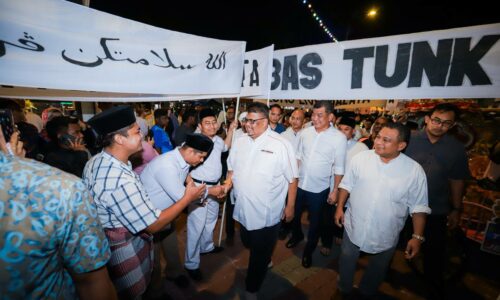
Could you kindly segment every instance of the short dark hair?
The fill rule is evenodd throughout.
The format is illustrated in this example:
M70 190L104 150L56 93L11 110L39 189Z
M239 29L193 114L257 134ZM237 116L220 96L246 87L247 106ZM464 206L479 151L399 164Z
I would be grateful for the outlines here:
M167 109L159 108L154 111L154 118L157 119L158 119L163 116L168 116L168 111Z
M327 114L333 113L333 106L331 102L332 101L316 101L314 105L313 104L313 109L318 109L322 107L324 107Z
M272 108L278 108L280 109L280 113L284 112L283 111L283 110L280 105L276 104L274 104L270 106L269 109L270 110L272 110Z
M12 111L22 112L23 110L20 104L14 100L10 99L4 99L0 100L0 109L9 109Z
M441 103L437 104L429 113L429 117L430 116L435 112L453 112L455 120L457 120L459 116L460 110L454 104L444 102L446 103Z
M46 127L45 127L47 134L51 141L56 142L57 142L58 137L58 133L59 134L66 131L67 132L70 122L70 118L65 116L58 116L53 118L46 123Z
M110 133L101 138L100 145L104 148L110 146L114 143L114 136L117 135L121 135L127 137L128 137L128 130L134 126L135 124L135 123L131 125L120 129Z
M394 122L390 122L385 124L382 128L387 128L394 129L398 131L398 138L399 142L404 142L408 145L410 141L410 139L411 133L409 128L403 124L402 123Z
M187 121L190 117L194 117L195 121L195 123L197 123L196 116L197 116L197 112L193 109L188 109L187 112L186 110L182 116L182 123L187 122Z
M269 116L269 109L267 105L263 103L259 102L254 102L250 104L247 109L247 113L258 113L263 114L267 119Z

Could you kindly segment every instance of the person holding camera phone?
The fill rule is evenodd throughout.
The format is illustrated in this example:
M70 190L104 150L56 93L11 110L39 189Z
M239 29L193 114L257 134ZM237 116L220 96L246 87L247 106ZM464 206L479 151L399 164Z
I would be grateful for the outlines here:
M59 116L50 120L46 125L47 133L51 141L46 154L44 158L44 162L57 168L80 177L82 177L84 166L89 159L90 155L83 141L83 136L78 119L64 116Z

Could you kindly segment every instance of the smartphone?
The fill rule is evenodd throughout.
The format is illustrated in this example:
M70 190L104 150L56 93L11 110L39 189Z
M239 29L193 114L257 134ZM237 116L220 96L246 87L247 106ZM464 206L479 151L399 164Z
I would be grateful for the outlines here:
M65 134L60 137L59 138L61 143L69 147L71 147L71 144L74 143L75 143L76 139L75 137L69 134Z
M12 113L10 109L0 109L0 126L1 124L3 134L6 142L9 142L12 135L16 129Z

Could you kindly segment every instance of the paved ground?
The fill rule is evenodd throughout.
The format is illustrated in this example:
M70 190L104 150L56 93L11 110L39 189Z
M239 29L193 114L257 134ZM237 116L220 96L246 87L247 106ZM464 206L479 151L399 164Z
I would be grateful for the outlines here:
M281 299L285 300L300 299L330 299L336 290L336 283L338 264L339 246L334 246L331 255L327 257L322 256L317 249L313 257L313 266L307 270L301 266L301 258L304 242L300 244L294 249L287 249L284 241L278 241L272 260L274 265L269 271L258 295L258 299ZM226 299L231 300L244 299L244 282L248 260L248 251L243 248L237 231L233 246L227 247L224 242L226 236L222 236L222 245L226 249L221 253L202 256L201 269L205 278L201 283L191 282L189 287L182 289L167 281L165 286L168 293L175 299ZM448 289L448 299L500 299L500 258L478 251L479 246L473 244L469 260L465 265L465 271L454 286ZM380 288L379 299L424 299L422 281L406 262L401 251L397 251L386 280ZM177 222L179 246L182 258L185 249L186 233L186 218L184 214ZM355 282L358 282L368 261L368 257L362 257L359 262ZM216 227L215 241L217 241L219 227ZM307 225L305 218L303 218L304 229Z

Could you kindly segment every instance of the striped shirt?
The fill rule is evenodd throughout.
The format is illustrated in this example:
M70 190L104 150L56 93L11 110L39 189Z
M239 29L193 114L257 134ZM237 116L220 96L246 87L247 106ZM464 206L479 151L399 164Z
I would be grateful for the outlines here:
M83 174L83 180L91 194L96 204L99 218L103 228L126 228L133 234L139 233L157 220L161 212L161 210L155 208L151 202L137 175L133 172L130 163L125 164L104 151L103 151L91 159L86 165Z

